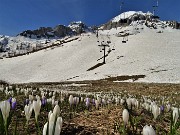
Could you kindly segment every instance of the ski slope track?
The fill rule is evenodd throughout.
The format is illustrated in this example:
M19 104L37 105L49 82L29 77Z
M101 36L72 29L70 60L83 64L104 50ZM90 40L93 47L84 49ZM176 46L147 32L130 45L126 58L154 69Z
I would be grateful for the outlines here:
M162 83L180 83L180 30L170 28L162 29L161 28L155 29L151 29L147 27L143 24L132 23L132 25L126 27L102 31L101 29L99 32L99 36L97 39L96 34L90 33L82 34L78 39L68 43L64 43L63 46L58 46L54 48L50 48L33 53L28 55L11 58L6 58L0 59L0 79L12 83L19 83L42 82L51 82L72 81L95 80L111 77L121 76L142 75L146 76L135 81L137 82ZM100 63L104 62L102 58L104 52L100 52L97 40L106 42L111 40L110 47L115 49L110 52L106 58L106 63L92 70L87 70ZM129 31L130 35L128 39L127 43L122 43L122 37L117 37L116 34L123 30ZM125 81L131 82L135 80L130 79ZM114 81L119 83L119 80ZM162 31L161 33L158 31Z

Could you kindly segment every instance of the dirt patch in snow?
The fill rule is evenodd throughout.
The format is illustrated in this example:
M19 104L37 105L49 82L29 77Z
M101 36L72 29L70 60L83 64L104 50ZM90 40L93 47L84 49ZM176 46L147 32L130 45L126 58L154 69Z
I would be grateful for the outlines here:
M134 75L128 76L130 75L126 75L122 76L118 76L114 77L109 76L109 78L106 78L102 80L115 81L123 81L132 79L134 83L134 81L136 81L141 78L145 78L147 76L143 75Z

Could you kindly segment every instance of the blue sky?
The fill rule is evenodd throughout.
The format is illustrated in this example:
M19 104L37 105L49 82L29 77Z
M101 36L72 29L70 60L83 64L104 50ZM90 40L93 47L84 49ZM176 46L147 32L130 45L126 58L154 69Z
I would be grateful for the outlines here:
M53 27L58 24L68 25L71 21L78 21L80 20L84 22L88 25L99 25L105 23L120 13L120 4L123 0L0 0L0 35L9 35L13 36L24 30L31 29L31 30L36 29L40 27L46 27L48 26ZM163 20L175 20L180 21L180 0L159 0L159 8L157 13L161 18ZM124 0L124 4L123 11L145 11L143 12L152 11L152 7L156 2L156 0Z

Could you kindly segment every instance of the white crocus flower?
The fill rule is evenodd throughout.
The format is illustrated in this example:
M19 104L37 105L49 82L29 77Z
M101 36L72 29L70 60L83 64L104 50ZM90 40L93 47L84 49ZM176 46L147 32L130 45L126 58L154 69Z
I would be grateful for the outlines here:
M43 135L46 135L47 134L48 122L44 125L43 130Z
M169 112L171 108L171 106L172 105L168 104L166 105L167 111L168 112Z
M73 96L71 94L69 97L69 102L70 106L74 103Z
M95 100L95 105L97 110L99 107L99 101L97 100Z
M58 117L60 113L60 109L59 105L56 105L53 110L53 114L54 113L56 117Z
M56 117L54 113L53 112L50 116L49 121L49 127L48 131L49 131L48 135L53 135L53 131L54 127L55 117Z
M155 120L158 116L159 114L159 107L157 105L153 105L152 108L152 112Z
M48 114L48 120L49 120L52 113L52 112L51 110Z
M146 125L145 127L144 125L143 131L143 135L156 135L155 131L154 130L150 124L150 126Z
M128 123L129 117L129 113L127 109L124 109L122 115L124 123L126 126Z
M179 115L178 108L174 108L173 111L173 119L175 125L177 121L179 117Z
M55 133L54 135L60 135L61 130L62 128L62 124L63 122L62 117L58 117L56 122Z
M35 114L35 118L37 122L37 120L38 116L40 112L41 106L41 100L38 99L37 101L33 101L33 107Z
M32 113L33 108L32 104L28 104L30 105L25 105L24 110L27 122L29 121Z
M16 98L12 98L12 102L16 102Z
M29 100L32 101L33 101L34 96L33 95L29 95Z
M126 100L122 99L120 101L121 105L123 105L125 101Z
M136 101L138 101L134 98L132 98L131 101L131 105L135 107L136 105Z
M52 99L52 104L53 108L55 104L55 99L53 97Z
M52 92L49 92L49 97L53 96L52 95Z
M139 101L137 99L135 105L138 110L139 107Z
M36 99L39 100L40 100L40 96L36 95Z
M7 122L7 118L9 117L10 107L10 103L7 101L3 101L1 102L0 103L0 107L3 117L4 121Z

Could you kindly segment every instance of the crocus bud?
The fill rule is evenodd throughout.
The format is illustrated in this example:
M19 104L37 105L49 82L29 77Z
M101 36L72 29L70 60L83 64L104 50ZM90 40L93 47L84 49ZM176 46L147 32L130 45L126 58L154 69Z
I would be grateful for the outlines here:
M47 121L43 128L43 135L47 135L47 132L48 124Z
M178 108L174 108L173 111L173 119L174 125L175 125L179 117Z
M3 101L1 102L0 103L0 107L3 117L3 118L6 123L8 116L9 118L10 107L10 103L7 101Z
M118 105L120 101L118 97L115 98L116 105Z
M150 124L150 126L146 125L145 127L144 125L143 131L143 135L156 135L155 131L154 130Z
M132 98L131 101L131 105L135 107L136 105L136 101L138 101L134 98Z
M52 92L49 92L49 97L53 96L52 95Z
M129 113L127 109L124 109L122 115L124 123L126 126L128 123L129 117Z
M121 105L123 105L125 101L126 100L122 99L120 101Z
M48 114L48 120L49 120L52 113L52 112L51 110Z
M56 117L54 113L53 112L50 116L49 121L49 131L48 129L49 133L48 135L53 135L53 131L54 127L55 117Z
M136 104L135 105L138 110L139 107L139 102L140 101L136 100Z
M99 101L97 100L95 100L95 105L97 110L99 107Z
M163 112L164 112L164 105L163 105L160 107L160 111Z
M40 112L41 106L41 100L38 99L37 101L33 101L33 107L35 114L35 118L37 122L37 120L38 116Z
M155 120L158 116L159 114L159 107L157 105L153 105L152 108L152 112Z
M62 117L58 117L56 122L55 133L54 135L60 135L61 130L62 128L62 124L63 122Z
M92 105L95 105L95 99L93 98L91 102L92 102Z
M106 99L102 99L102 104L105 106L107 103Z
M28 105L29 103L29 99L26 99L25 101L25 105Z
M59 101L58 100L53 103L56 105L58 105Z
M127 98L126 101L128 108L131 109L132 104L131 99L132 98Z
M82 96L81 98L81 102L83 102L84 98Z
M79 97L74 97L74 104L78 105L79 101Z
M69 97L69 103L71 107L74 102L73 97L71 94Z
M24 110L27 122L29 121L32 113L33 107L33 105L31 104L27 105L25 105Z
M168 104L166 105L167 111L168 112L169 112L171 108L171 106L172 105Z
M90 99L88 98L87 97L85 103L88 108L90 104Z
M33 101L33 97L34 99L33 95L29 95L29 100L32 101Z
M15 98L12 98L12 102L11 106L13 110L16 108L17 103Z
M42 106L45 106L47 102L46 98L44 98L46 97L42 98Z
M59 105L56 105L53 110L53 114L54 113L56 117L58 117L60 113L60 109Z

